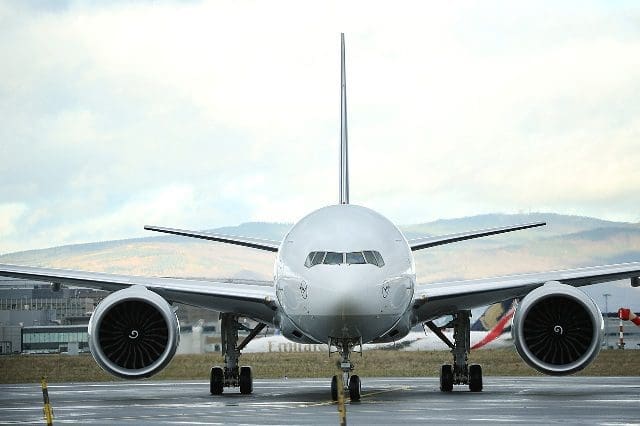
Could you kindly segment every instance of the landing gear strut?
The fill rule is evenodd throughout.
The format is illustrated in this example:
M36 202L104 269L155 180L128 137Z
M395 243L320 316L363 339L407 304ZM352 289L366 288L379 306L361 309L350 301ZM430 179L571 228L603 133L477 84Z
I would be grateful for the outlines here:
M337 348L341 358L340 364L340 368L342 371L342 382L344 386L344 390L349 392L349 394L351 401L359 401L361 397L361 382L358 375L350 375L354 368L350 360L350 355L354 346L352 342L339 340L334 343ZM331 383L331 390L332 400L337 401L338 397L338 377L333 375Z
M211 369L210 384L210 393L213 395L219 395L223 393L224 387L240 387L240 394L251 394L253 389L253 384L251 367L247 366L239 367L239 359L241 354L241 350L266 326L262 323L258 324L254 329L250 329L239 323L239 316L231 313L220 313L221 325L221 340L222 352L224 356L224 367L215 366ZM238 346L238 330L250 331L247 336Z
M444 392L448 392L452 391L454 385L468 385L471 392L478 392L482 390L482 370L480 365L475 364L469 365L467 361L470 348L470 320L471 312L466 310L456 312L453 316L454 338L454 343L451 343L444 335L440 336L452 349L453 359L453 365L448 364L442 365L440 375L440 390Z

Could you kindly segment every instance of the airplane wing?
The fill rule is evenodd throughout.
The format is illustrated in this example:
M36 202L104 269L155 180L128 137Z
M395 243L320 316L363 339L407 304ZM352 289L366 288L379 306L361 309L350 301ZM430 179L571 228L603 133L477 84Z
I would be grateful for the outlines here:
M21 266L0 264L0 276L19 278L114 291L129 287L133 285L141 285L158 294L169 301L225 312L235 313L269 324L273 323L274 311L278 309L274 287L272 281L238 280L221 280L215 281L188 279L133 276L59 269Z
M273 252L277 252L280 244L281 243L277 241L246 237L230 236L230 235L193 231L170 228L161 227L146 225L143 229L158 232L188 237L208 240L258 249Z
M640 262L599 266L565 270L487 278L436 283L422 284L416 285L413 302L414 316L417 322L427 321L456 311L469 309L498 302L506 299L524 296L532 290L550 281L557 281L561 283L577 287L629 278L636 279L640 274Z
M493 235L520 230L542 226L546 225L546 222L534 222L524 224L507 226L471 231L440 236L425 237L409 240L408 243L412 251L420 250L426 248L472 239Z

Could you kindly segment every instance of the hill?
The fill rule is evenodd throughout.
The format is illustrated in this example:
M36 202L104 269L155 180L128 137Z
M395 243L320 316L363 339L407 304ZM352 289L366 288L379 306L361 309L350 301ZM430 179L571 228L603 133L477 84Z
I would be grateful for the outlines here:
M594 218L543 213L526 214L490 214L401 226L408 239L426 235L434 235L544 220L549 224L544 227L458 243L415 252L418 281L423 282L473 278L634 261L640 261L640 224L606 221ZM271 279L275 254L239 247L181 237L160 235L143 238L73 245L0 255L0 263L66 268L139 275L199 277L218 278L223 277ZM214 229L210 231L234 235L281 240L292 224L251 222L240 225ZM601 306L604 292L615 294L610 301L611 306L631 302L640 305L639 290L630 288L627 282L589 287L588 291Z

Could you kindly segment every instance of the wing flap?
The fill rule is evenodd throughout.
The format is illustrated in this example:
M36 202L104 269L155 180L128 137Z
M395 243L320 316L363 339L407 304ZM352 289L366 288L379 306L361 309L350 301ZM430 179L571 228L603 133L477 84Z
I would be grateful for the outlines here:
M101 289L111 291L119 290L134 285L141 285L159 294L168 300L223 312L230 312L256 319L269 324L273 322L274 311L277 307L274 289L271 282L262 282L266 285L257 285L258 281L251 281L257 284L246 284L241 280L234 280L216 281L170 278L133 276L59 269L20 266L0 264L0 276L4 276L56 283L73 286Z

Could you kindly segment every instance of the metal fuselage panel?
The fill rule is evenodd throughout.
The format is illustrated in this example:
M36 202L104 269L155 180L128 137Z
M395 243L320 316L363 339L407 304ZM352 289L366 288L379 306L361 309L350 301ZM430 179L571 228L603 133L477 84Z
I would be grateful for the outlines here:
M391 329L407 311L413 296L415 284L415 269L412 253L402 233L387 219L370 209L354 205L334 205L317 210L306 216L293 227L282 242L275 265L275 276L276 292L283 316L294 325L297 330L312 340L325 343L331 338L361 340L367 342L383 335ZM374 250L380 252L385 264L381 267L370 264L350 264L305 266L305 261L310 252L321 251L344 253L365 251Z

